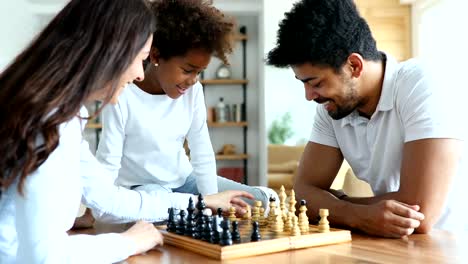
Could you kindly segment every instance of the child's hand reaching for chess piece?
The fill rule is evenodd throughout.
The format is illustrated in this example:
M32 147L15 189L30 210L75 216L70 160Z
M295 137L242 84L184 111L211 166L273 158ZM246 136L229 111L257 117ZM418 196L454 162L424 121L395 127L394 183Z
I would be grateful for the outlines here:
M237 215L243 215L246 213L248 204L240 198L245 198L253 200L254 199L253 195L249 193L244 191L233 190L229 190L206 196L205 197L206 206L213 210L213 212L216 212L217 208L221 208L226 214L228 212L230 207L235 207Z

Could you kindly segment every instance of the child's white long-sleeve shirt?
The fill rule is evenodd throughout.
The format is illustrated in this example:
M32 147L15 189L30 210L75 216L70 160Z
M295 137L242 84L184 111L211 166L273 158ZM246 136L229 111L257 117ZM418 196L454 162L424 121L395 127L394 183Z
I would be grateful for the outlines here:
M169 188L181 187L192 172L196 178L198 189L203 195L217 193L217 181L216 164L206 122L206 108L201 84L197 83L178 99L172 99L166 95L152 95L145 92L134 84L130 84L120 95L118 104L106 106L102 114L103 130L97 153L97 159L113 172L117 185L129 188L136 185L157 184ZM186 156L183 144L186 137L191 151L191 160ZM182 202L186 203L186 197Z

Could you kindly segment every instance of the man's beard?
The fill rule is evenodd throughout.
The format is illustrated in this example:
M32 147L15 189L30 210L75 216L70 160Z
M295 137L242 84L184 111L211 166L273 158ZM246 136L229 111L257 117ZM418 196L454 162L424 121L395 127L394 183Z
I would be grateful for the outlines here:
M347 116L353 112L358 106L360 100L358 96L355 88L355 84L348 80L349 81L345 81L344 85L348 87L347 93L342 97L340 101L344 102L340 105L335 101L332 102L336 105L336 110L327 112L334 120L338 120L343 118Z

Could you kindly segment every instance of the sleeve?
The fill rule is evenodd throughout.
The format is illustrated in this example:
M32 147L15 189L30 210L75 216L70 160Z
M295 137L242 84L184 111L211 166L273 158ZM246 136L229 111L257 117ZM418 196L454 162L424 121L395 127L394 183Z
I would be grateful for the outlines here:
M203 91L201 84L197 83L192 89L197 89L194 91L196 94L194 100L195 102L193 116L193 120L188 133L187 138L190 151L191 161L193 168L193 174L195 175L198 191L204 195L212 194L218 192L217 179L216 164L215 157L208 130L206 119L206 108Z
M339 146L335 134L331 118L326 111L322 105L317 105L315 118L310 138L310 141L320 144L329 146L339 148Z
M81 193L79 174L79 158L81 131L79 124L70 125L70 121L61 132L60 141L58 146L41 166L26 178L24 186L24 196L16 195L15 201L16 211L16 227L18 240L17 263L111 263L120 261L135 253L136 249L131 241L119 234L105 234L97 236L86 235L76 236L68 236L67 231L72 225L78 209Z
M106 169L110 171L114 181L117 179L119 170L121 166L121 161L125 136L125 125L128 114L124 106L125 102L120 102L115 105L109 104L102 110L102 123L103 127L101 136L96 154L97 159L104 165Z
M143 220L150 222L158 222L167 219L168 215L168 208L172 207L182 209L187 206L190 197L194 197L190 194L162 192L150 192L131 190L114 184L114 179L111 172L107 170L100 164L89 150L88 143L83 140L81 148L81 178L83 186L83 193L82 202L88 207L92 209L94 215L98 220L109 223L125 223Z
M435 80L431 78L417 65L410 64L411 68L400 76L397 84L398 88L397 102L396 104L402 120L405 131L405 137L404 141L407 142L427 138L448 138L463 139L464 135L458 124L457 115L456 111L453 111L453 105L449 105L451 101L447 94L454 95L448 92L442 92Z

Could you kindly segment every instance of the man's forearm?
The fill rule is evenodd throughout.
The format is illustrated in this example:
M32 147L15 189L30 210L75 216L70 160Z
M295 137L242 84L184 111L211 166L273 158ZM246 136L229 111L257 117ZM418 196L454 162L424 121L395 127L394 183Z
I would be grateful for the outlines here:
M386 193L381 195L370 197L355 197L345 196L340 199L347 201L351 203L365 205L375 204L376 203L383 200L395 200L400 201L400 196L398 192L389 192L391 193Z

